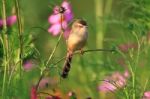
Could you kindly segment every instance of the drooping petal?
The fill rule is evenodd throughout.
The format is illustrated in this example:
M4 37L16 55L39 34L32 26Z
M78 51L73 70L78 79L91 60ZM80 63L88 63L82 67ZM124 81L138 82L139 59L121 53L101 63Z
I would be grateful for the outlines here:
M68 22L70 22L73 18L73 13L72 12L70 13L64 13L65 20Z
M65 8L65 12L69 13L73 11L72 10L70 3L66 1L62 2L62 5L61 6Z
M17 18L17 16L15 15L11 15L13 16L9 16L6 20L7 26L12 26L15 22L16 24Z
M67 22L65 21L63 21L62 25L61 23L57 24L55 24L51 25L51 26L48 30L48 32L53 34L53 36L56 36L60 33L61 29L61 28L66 29L67 27Z
M67 20L66 22L65 20L61 23L59 24L63 27L62 28L66 30L68 26Z
M64 33L64 38L67 39L68 39L71 29L72 28L67 28Z
M58 24L60 22L61 16L60 14L53 14L48 18L48 22L51 24Z
M61 29L61 25L59 24L55 24L51 26L48 30L48 32L52 34L54 36L56 36L60 33Z
M63 5L61 6L65 8L64 17L65 15L65 20L68 22L72 20L73 19L73 15L71 6L69 2L65 1L61 4Z

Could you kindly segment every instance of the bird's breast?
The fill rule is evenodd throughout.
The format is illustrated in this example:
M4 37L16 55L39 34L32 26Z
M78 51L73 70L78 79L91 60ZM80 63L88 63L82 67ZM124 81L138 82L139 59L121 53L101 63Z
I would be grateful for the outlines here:
M78 50L82 48L83 48L84 44L85 45L87 38L87 32L83 33L74 33L70 34L70 35L68 39L67 45L69 50L74 51Z

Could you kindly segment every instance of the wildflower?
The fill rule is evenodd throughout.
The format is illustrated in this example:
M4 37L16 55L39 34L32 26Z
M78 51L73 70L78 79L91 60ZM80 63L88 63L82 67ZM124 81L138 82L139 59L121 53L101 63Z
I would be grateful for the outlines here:
M146 91L145 93L144 91L144 95L142 99L150 99L150 91Z
M104 92L108 92L117 90L117 88L121 88L125 86L127 81L126 78L128 78L128 77L126 70L124 74L122 74L118 72L113 73L111 76L106 78L103 82L98 88L98 90Z
M66 1L64 1L61 5L61 7L58 6L55 6L53 12L53 13L48 19L48 21L51 25L48 30L48 32L52 34L53 36L57 36L60 32L62 28L63 29L66 31L68 30L68 23L73 19L73 15L70 3ZM62 13L60 13L60 8L63 8L61 9L65 11ZM64 32L67 33L69 32Z
M37 96L37 94L35 86L34 86L31 88L30 99L38 99Z
M13 16L9 16L6 20L7 26L12 26L15 22L16 24L17 19L16 15L11 15Z
M39 88L43 88L47 87L50 81L50 78L46 77L48 78L44 78L40 81L39 85Z
M33 69L35 66L35 62L32 60L27 60L23 62L23 67L25 71L29 71Z
M6 18L6 25L9 27L16 23L17 19L16 15L13 15ZM3 21L4 20L0 19L0 29L3 25Z
M131 49L136 49L137 48L137 44L133 43L123 43L125 44L121 44L118 46L119 50L120 50L125 53L126 52L127 52Z

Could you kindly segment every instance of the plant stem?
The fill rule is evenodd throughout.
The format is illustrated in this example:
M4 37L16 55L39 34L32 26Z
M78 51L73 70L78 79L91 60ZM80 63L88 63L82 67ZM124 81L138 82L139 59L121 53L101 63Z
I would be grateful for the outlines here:
M104 25L102 24L100 24L99 17L103 17L104 16L104 12L103 14L104 10L103 12L104 8L103 10L104 6L103 8L104 0L95 0L95 9L96 23L96 33L97 31L96 36L96 47L101 48L103 47L103 41L104 29ZM100 27L102 28L99 28Z
M8 36L6 32L7 32L7 28L6 17L6 0L2 0L2 12L3 26L3 33L2 31L3 40L4 44L3 42L3 51L4 53L3 57L4 71L3 82L2 91L2 95L3 99L5 99L5 94L6 90L5 92L6 88L6 85L5 87L6 83L7 75L8 59Z
M90 49L88 50L83 50L82 52L83 54L89 52L96 52L100 51L107 52L112 52L116 50L112 49ZM52 64L55 65L62 61L62 60L66 59L66 56L65 56L61 58L56 62ZM79 51L77 51L73 53L73 55L77 54L81 54L81 52Z
M42 72L42 73L37 84L36 85L36 90L37 90L40 82L44 76L44 74L46 70L48 67L48 65L54 54L59 44L63 34L64 34L64 31L62 23L61 25L61 33L54 48L49 57L47 61L45 67L47 67L43 69ZM61 14L61 20L62 22L63 14L64 13L59 13Z
M133 68L130 63L129 61L128 63L129 69L131 73L132 81L132 89L133 87L132 99L135 99L135 71L134 73Z
M19 48L20 46L19 50L19 54L20 66L19 71L20 77L20 79L22 74L21 74L23 59L23 37L22 32L23 34L23 29L21 21L21 17L19 5L19 1L17 0L15 0L15 5L17 17L18 27L19 32L18 30L19 42Z
M52 58L60 42L61 38L63 34L63 32L62 32L59 37L57 43L49 57L46 63L46 68L48 64Z

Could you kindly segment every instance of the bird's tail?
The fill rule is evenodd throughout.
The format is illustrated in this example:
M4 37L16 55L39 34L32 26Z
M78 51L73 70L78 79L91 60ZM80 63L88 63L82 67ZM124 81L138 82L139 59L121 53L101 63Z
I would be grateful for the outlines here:
M63 78L67 78L69 72L71 67L72 53L71 55L68 51L66 58L63 69L61 76Z

